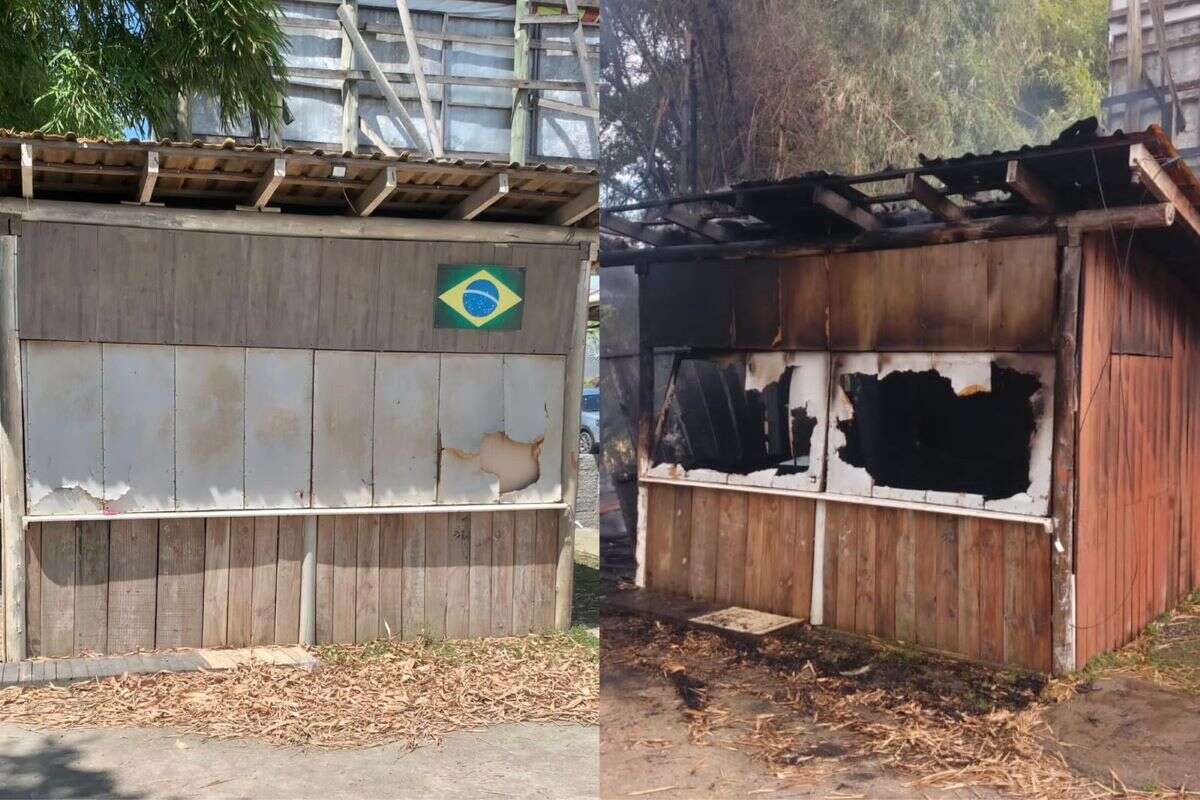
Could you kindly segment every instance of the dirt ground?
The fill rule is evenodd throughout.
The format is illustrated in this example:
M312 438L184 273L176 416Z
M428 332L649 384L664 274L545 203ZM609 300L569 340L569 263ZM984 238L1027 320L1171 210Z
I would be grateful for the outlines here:
M990 668L815 628L754 645L687 628L606 612L602 618L600 737L602 798L641 796L678 798L762 795L785 797L929 798L1183 796L1178 787L1200 788L1200 698L1184 689L1162 686L1100 670L1072 681L1048 683L1041 676Z

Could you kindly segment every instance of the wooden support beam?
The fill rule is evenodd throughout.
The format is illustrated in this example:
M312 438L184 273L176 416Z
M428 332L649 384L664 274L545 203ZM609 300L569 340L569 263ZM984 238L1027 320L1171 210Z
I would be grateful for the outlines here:
M250 205L256 209L262 209L267 206L276 190L283 180L286 174L286 162L284 158L275 158L257 184L251 196Z
M382 138L382 136L371 127L366 118L359 118L359 128L364 133L374 146L386 155L395 157L399 154Z
M431 150L428 142L422 135L392 87L387 77L370 51L358 30L353 17L345 5L340 5L337 12L339 19L357 54L368 65L368 70L384 97L389 107L406 132L416 149L429 154Z
M599 119L599 109L593 107L581 106L542 97L538 99L538 107L577 115L595 119Z
M597 185L587 189L547 215L543 220L545 224L561 226L569 226L575 224L595 211L599 206L599 187Z
M580 15L576 13L570 13L566 14L552 15L529 14L517 16L519 23L523 25L540 24L552 24L556 25L569 24L574 24L581 21Z
M735 238L719 225L713 222L703 220L679 206L670 206L663 212L662 218L713 242L732 242Z
M599 109L599 103L597 87L591 67L589 53L583 28L583 18L579 8L577 0L565 0L569 16L575 18L575 27L572 33L572 38L575 45L577 58L579 62L581 75L585 85L584 102L589 107Z
M25 478L23 444L23 419L20 353L16 314L18 236L2 236L0 240L0 537L3 543L0 561L4 611L4 655L9 662L26 658L26 609L25 528L23 521L25 509Z
M22 198L30 199L33 195L33 156L32 145L23 142L20 146L20 163L21 185Z
M513 101L510 128L510 162L520 164L525 163L528 153L528 133L530 125L531 93L528 89L519 86L513 90ZM528 80L530 72L530 32L521 24L521 18L529 13L530 0L516 0L514 31L514 41L513 80L520 82Z
M922 177L914 173L909 173L905 178L904 191L920 204L930 211L938 220L948 223L960 223L966 220L967 216L963 209L956 204Z
M368 216L395 191L397 183L396 171L393 166L389 166L380 171L377 175L358 197L351 201L353 210L356 215L362 217Z
M1143 144L1130 145L1129 160L1133 180L1141 184L1160 201L1173 205L1178 217L1194 240L1200 243L1200 214L1154 157Z
M1126 0L1126 15L1127 27L1126 50L1127 54L1126 65L1126 91L1131 92L1140 89L1143 69L1142 18L1141 0ZM1140 129L1140 99L1126 103L1123 128L1127 131L1135 131Z
M349 79L346 73L354 68L354 45L346 31L342 28L340 36L339 65L343 73L340 83L342 103L342 118L341 131L343 152L356 153L358 148L357 121L359 117L358 105L359 89L358 82ZM342 0L342 5L346 10L347 17L357 25L357 0Z
M428 134L428 140L435 157L444 157L441 132L431 102L415 32L408 5L407 0L395 0L400 17L406 43L410 66L416 83Z
M656 246L662 246L665 242L665 237L660 233L649 228L640 222L628 219L619 215L606 212L601 212L600 228L637 241Z
M855 205L845 198L829 189L822 187L816 187L813 192L812 203L816 206L820 207L865 231L877 231L881 226L880 222L870 212Z
M1012 160L1007 163L1005 184L1010 192L1024 199L1038 213L1050 215L1057 212L1058 205L1053 194L1040 178L1034 174L1018 160Z
M489 208L509 192L509 173L498 173L490 178L482 185L461 201L446 215L446 219L472 220Z
M146 153L146 162L140 175L137 193L137 203L144 204L151 202L154 188L159 174L159 155L157 151L151 150Z

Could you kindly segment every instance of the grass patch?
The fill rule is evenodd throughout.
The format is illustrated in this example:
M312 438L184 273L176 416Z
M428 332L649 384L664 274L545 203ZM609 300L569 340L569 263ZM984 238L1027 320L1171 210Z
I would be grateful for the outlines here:
M572 619L576 626L594 628L599 625L600 597L600 572L597 564L581 563L579 555L574 565L574 590Z
M1102 677L1107 673L1120 672L1133 674L1158 684L1200 694L1200 590L1185 598L1174 610L1155 619L1135 640L1119 650L1101 654L1091 659L1080 673L1080 678L1087 681Z

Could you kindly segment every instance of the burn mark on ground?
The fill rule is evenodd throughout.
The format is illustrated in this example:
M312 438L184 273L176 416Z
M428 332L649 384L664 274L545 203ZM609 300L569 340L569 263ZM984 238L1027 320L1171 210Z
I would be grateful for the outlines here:
M956 394L949 379L934 371L895 371L881 378L872 374L852 373L841 376L841 387L854 407L853 417L836 422L846 441L837 454L846 463L866 470L877 485L895 488L978 494L988 500L1001 499L1029 490L1031 447L1038 412L1033 399L1041 385L1037 377L992 363L990 391L976 385Z

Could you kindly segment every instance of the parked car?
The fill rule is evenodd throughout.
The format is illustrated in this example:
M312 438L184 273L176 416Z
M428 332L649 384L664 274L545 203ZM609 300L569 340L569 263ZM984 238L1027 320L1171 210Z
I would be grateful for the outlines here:
M582 395L581 412L581 421L579 437L579 448L581 453L594 453L598 450L599 433L600 392L598 388L585 388Z

